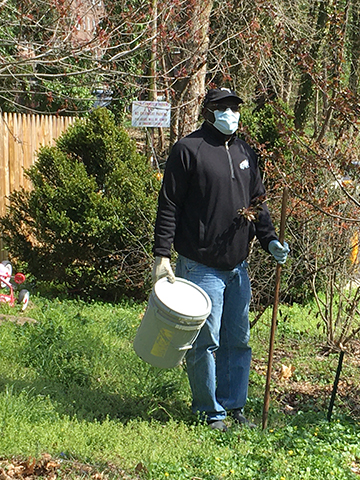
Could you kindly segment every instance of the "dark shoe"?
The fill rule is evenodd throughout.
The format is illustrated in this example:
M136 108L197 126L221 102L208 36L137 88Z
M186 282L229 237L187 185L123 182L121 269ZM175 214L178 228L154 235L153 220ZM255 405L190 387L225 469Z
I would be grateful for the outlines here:
M236 409L229 412L231 417L233 418L235 422L241 425L247 426L249 428L256 428L256 424L250 422L243 414L241 409Z
M215 430L219 430L224 432L227 431L227 427L223 421L221 420L215 420L213 421L208 421L208 424L211 429Z

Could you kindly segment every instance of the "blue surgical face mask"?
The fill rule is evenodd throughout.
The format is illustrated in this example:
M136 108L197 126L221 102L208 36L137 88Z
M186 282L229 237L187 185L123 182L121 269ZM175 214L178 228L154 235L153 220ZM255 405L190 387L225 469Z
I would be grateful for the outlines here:
M212 113L214 113L215 120L213 124L215 128L216 128L222 133L226 135L231 135L237 130L240 118L240 112L234 112L229 108L224 111L216 110Z

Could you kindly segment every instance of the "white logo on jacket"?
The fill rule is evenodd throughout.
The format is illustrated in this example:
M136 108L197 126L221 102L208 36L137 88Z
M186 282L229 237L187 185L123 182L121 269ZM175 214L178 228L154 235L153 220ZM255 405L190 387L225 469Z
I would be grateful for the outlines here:
M243 160L242 163L241 161L239 165L240 169L245 170L243 169L248 169L249 167L249 163L248 159Z

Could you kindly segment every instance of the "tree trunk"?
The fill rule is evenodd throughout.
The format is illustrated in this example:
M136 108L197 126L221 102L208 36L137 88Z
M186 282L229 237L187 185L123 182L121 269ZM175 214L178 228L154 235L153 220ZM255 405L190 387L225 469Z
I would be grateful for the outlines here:
M306 120L307 109L313 96L313 82L311 76L308 72L304 71L301 77L299 89L294 111L295 117L295 127L298 129L302 129ZM327 2L323 1L320 1L316 28L317 33L314 40L312 48L310 50L310 57L314 60L317 58L319 50L319 42L323 35L323 32L326 25L326 21L328 17L326 10ZM316 7L315 5L313 10L315 14Z
M360 45L360 8L358 0L353 0L351 8L351 24L350 26L351 30L350 35L351 61L350 70L349 87L352 92L356 95L358 90L359 84Z
M177 64L177 70L180 74L173 86L175 93L172 103L172 114L170 136L170 146L174 144L178 139L191 133L197 126L202 101L205 91L205 81L208 49L209 43L208 33L210 20L210 16L213 5L213 0L204 0L200 2L189 1L188 7L186 11L186 18L183 19L183 24L187 31L186 37L187 41L182 43L180 51L180 58Z

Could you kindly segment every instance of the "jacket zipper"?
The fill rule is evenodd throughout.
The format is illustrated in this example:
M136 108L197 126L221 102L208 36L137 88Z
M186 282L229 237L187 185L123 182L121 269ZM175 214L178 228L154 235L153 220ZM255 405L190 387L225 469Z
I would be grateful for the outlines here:
M225 146L227 153L229 163L231 174L231 178L233 179L235 178L234 171L233 163L231 155L229 149L228 145L228 141L225 141Z

